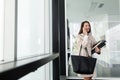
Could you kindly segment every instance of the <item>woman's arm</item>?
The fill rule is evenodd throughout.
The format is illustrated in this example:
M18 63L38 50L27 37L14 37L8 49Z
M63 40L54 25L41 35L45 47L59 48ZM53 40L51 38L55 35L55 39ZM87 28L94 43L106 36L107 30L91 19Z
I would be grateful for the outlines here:
M96 46L95 51L98 55L99 54L101 53L101 49L97 47ZM92 35L92 44L93 42L92 46L96 44L97 43L94 37Z

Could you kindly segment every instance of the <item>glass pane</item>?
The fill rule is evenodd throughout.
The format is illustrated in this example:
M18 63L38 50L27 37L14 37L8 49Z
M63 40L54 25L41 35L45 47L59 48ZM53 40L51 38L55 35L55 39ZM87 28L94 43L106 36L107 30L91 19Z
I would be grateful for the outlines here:
M44 13L45 17L45 26L44 24L45 28L44 27L45 31L45 54L48 54L50 51L50 41L51 41L50 37L52 36L51 33L53 33L49 31L52 29L52 28L51 24L53 23L49 21L51 21L50 18L51 20L50 16L51 18L51 14L50 14L52 10L51 9L52 6L51 5L52 0L44 0L45 2L45 15Z
M3 42L4 35L3 37L4 33L4 0L0 0L0 60L3 60L3 46L4 40Z
M50 74L50 70L53 68L50 68L51 63L48 63L43 66L39 68L35 71L30 73L19 79L20 80L53 80L49 77L53 75Z
M23 76L25 77L23 77L18 80L45 80L45 66L43 66L41 67L34 72L28 73L30 74Z
M97 58L96 71L95 77L120 77L120 58L120 36L119 38L120 30L120 8L119 10L120 4L120 0L66 0L66 7L67 19L69 20L69 24L68 25L70 29L70 53L74 53L73 50L74 49L76 49L76 47L74 44L76 35L77 36L80 29L81 23L82 22L86 20L90 22L91 26L92 35L93 35L96 40L97 41L105 39L107 42L106 41L106 46L101 49L101 53L100 55L96 54L92 55ZM81 76L78 76L75 72L74 74L71 61L71 57L68 62L68 60L67 59L68 65L68 75L71 76L80 77L81 79ZM110 6L113 5L114 3L114 6Z
M44 23L45 19L44 21L44 0L18 0L18 27L17 25L18 29L17 27L18 31L18 37L17 41L18 39L17 53L17 57L19 58L33 55L44 54L44 50L45 46L44 47L45 39L45 29L44 25L45 27Z

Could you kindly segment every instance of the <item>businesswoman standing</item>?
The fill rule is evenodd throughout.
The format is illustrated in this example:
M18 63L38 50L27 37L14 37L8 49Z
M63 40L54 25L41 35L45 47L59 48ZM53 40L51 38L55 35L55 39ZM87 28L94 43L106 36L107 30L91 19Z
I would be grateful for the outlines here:
M76 40L77 38L77 50L76 48L77 52L78 53L79 53L80 47L81 45L82 47L80 54L82 56L86 56L87 58L89 53L89 56L92 56L91 51L92 47L96 42L94 38L91 33L91 26L89 22L87 21L85 21L81 23L81 27L77 37ZM92 78L94 74L95 73L91 74L81 74L82 77L84 77L84 80L92 80ZM100 53L100 49L97 47L96 46L95 51L96 53ZM85 50L85 48L87 48L88 54Z

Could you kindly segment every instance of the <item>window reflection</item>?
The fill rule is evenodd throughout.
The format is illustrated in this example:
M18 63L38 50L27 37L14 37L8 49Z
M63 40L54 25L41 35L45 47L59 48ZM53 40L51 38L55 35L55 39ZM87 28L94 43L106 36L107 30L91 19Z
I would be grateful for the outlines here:
M96 40L97 41L104 39L107 41L106 46L102 48L101 53L101 55L94 54L94 57L97 57L98 61L97 60L96 72L96 76L99 77L120 77L120 62L119 64L120 60L120 36L120 18L119 9L120 3L119 5L119 0L114 1L112 0L107 1L109 0L102 1L103 5L104 3L103 7L99 8L98 9L97 5L102 2L97 0L90 1L92 0L80 0L75 2L74 0L67 0L67 10L66 10L68 21L69 19L69 25L68 23L70 30L70 49L71 55L74 51L75 48L76 50L75 41L75 37L78 33L80 28L80 25L82 21L86 20L90 21L91 25L92 33ZM68 64L68 75L71 76L77 76L74 72L73 73L71 59L69 59ZM117 5L111 8L110 5L110 4L114 4ZM87 4L90 6L85 6L82 4ZM93 5L94 3L94 7L95 6L93 10ZM70 13L73 12L75 13ZM75 6L72 6L73 5Z
M95 37L97 41L102 40L100 39L105 39L107 42L105 47L103 47L101 51L102 51L101 54L102 55L93 54L95 55L93 56L98 58L97 66L96 71L97 69L97 77L117 77L115 76L119 77L119 74L117 73L120 73L119 63L120 59L119 60L120 54L120 38L119 40L120 32L120 28L119 30L120 24L118 24L114 26L111 28L107 25L111 23L109 22L105 20L106 21L96 22L91 22L92 33ZM70 39L71 47L70 45L71 52L73 52L75 48L76 48L74 44L75 42L75 36L79 33L77 33L80 27L80 23L71 23L69 24L70 28ZM69 69L69 76L72 76L77 75L75 73L71 71L71 72L70 73L70 69ZM71 65L71 66L68 67L70 68L71 67L71 69L72 71L72 66L71 62L69 65ZM118 75L113 75L116 73Z

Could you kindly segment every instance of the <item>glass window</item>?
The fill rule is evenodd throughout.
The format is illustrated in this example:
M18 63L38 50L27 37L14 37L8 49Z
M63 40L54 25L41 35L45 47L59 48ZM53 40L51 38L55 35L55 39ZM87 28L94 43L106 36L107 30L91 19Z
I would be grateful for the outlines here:
M0 60L3 60L3 49L4 41L3 39L4 35L3 37L4 33L4 0L0 0Z
M3 63L5 62L12 61L14 60L15 46L15 1L13 0L4 0L4 14L1 18L1 20L4 16L4 29L3 44L3 54L4 52L3 57L4 58Z
M20 80L42 80L40 79L45 80L46 80L45 77L46 79L45 72L45 66L43 66L39 68L34 72L32 72L19 79Z
M66 0L66 9L67 17L69 21L70 35L70 52L72 53L74 48L76 48L74 45L75 36L78 34L81 24L81 22L86 20L90 22L92 31L92 35L95 37L96 41L98 41L104 39L107 41L106 44L106 46L101 49L101 53L100 55L96 54L93 56L97 58L96 71L96 77L118 77L119 79L120 75L120 57L120 36L119 38L120 30L120 8L120 0L100 0L102 1L94 0L75 0ZM68 75L70 76L74 76L79 77L78 75L73 72L72 67L71 59L69 59L68 64ZM116 6L109 6L111 5L115 4L114 5Z
M50 77L53 76L49 74L51 74L50 70L51 66L50 68L51 62L48 63L43 66L39 68L35 71L30 73L19 79L20 80L54 80Z
M50 9L49 1L47 0L18 0L18 20L17 29L18 33L17 31L18 36L17 41L17 58L21 58L35 55L40 55L45 53L49 53L49 47L50 45L49 46L50 40L49 38L50 34L49 36L50 32L49 34L50 27L49 20L50 14L49 9L50 11L49 7Z
M43 55L47 54L51 52L52 48L49 47L52 46L52 40L51 35L52 37L51 33L52 35L51 27L52 29L51 23L53 22L50 22L51 17L52 5L51 6L52 0L18 0L18 7L17 28L17 57L18 61L20 59L31 57L38 55ZM51 68L52 63L51 62L41 67L34 72L32 72L20 79L21 80L52 80L52 66Z

